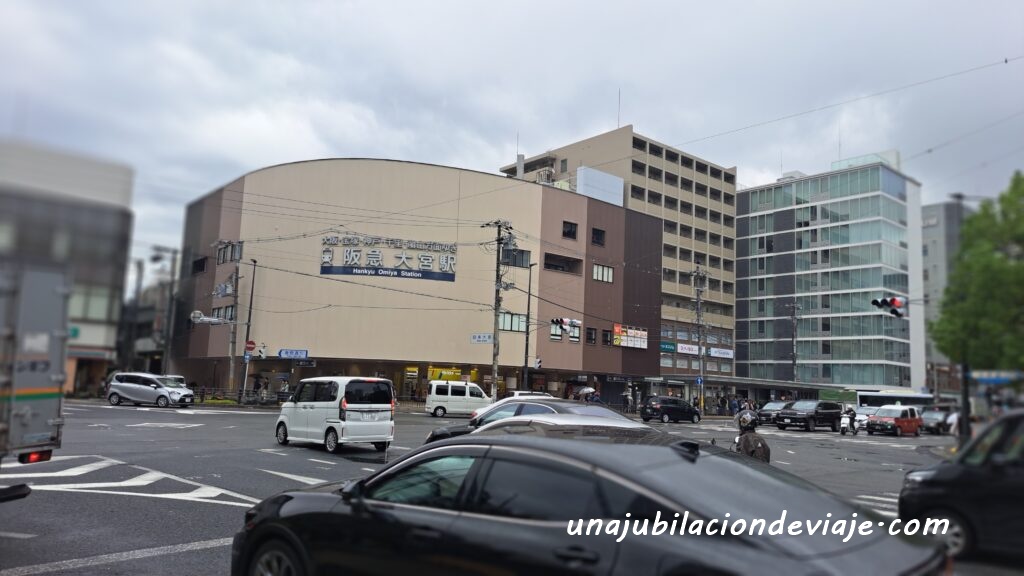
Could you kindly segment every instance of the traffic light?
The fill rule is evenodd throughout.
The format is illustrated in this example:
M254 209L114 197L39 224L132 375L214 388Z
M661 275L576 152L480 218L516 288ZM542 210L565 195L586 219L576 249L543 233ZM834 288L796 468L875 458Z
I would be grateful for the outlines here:
M257 350L257 355L259 359L265 359L266 357L266 345L261 343L261 345Z
M558 325L563 331L568 332L571 327L579 327L583 324L580 320L567 318L555 318L551 320L552 324Z
M536 359L535 364L535 369L539 369L538 370L542 368L542 361L539 355Z
M898 318L903 317L903 311L900 309L904 307L905 303L904 299L897 297L873 299L871 303L876 307L884 310L888 310L891 315Z

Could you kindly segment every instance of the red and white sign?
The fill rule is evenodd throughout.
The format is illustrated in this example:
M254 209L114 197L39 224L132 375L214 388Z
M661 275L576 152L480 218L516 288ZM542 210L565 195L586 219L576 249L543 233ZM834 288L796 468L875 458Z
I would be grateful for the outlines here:
M254 341L250 340L246 342L245 346L245 350L249 352L250 352L254 351L256 347L256 343Z

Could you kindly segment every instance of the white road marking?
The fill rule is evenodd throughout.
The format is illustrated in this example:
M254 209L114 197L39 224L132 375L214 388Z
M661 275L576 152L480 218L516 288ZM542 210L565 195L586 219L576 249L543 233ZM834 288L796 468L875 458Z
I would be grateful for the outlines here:
M237 426L231 425L233 426L228 426L221 428L224 429L230 429L237 428Z
M222 538L212 540L200 541L189 543L130 551L34 565L17 567L0 570L0 576L26 576L63 571L165 555L193 551L230 546L233 538Z
M76 411L87 411L89 410L85 408L81 408L65 406L64 405L63 410L75 412Z
M162 428L185 429L198 427L204 424L195 424L172 422L161 422L159 423L150 423L128 424L124 425L127 427L141 427Z
M144 407L136 407L135 410L142 411L150 411L151 409L152 408Z
M375 472L376 470L371 468L365 467L364 467L360 469L371 472Z
M894 518L899 515L895 512L886 510L876 509L872 509L872 511L885 517Z
M867 495L859 495L856 499L863 499L874 500L886 503L894 504L898 502L897 498L877 496Z
M87 455L62 455L58 456L54 456L47 462L51 462L89 457L96 458L99 456ZM3 466L5 469L10 468L18 468L27 466L31 466L36 469L42 463L24 464L15 461L13 462L4 463Z
M90 424L86 427L94 427L108 429L110 428L110 425L106 424L96 423L98 424Z
M795 454L795 452L793 451L787 450L785 451L789 454Z
M280 456L287 456L287 454L285 454L278 451L281 449L258 449L258 451L265 453L272 454Z
M788 462L782 461L776 461L776 463L781 464L788 465L792 465Z
M106 459L55 472L38 472L26 473L0 474L0 480L4 480L12 478L42 478L63 477L78 476L119 464L124 464L124 462L111 459Z
M885 496L895 497L898 498L899 494L895 493L881 493Z
M275 475L308 485L319 484L327 481L324 480L308 477L269 470L259 469L264 472Z
M390 449L397 450L412 450L413 448L401 446L390 446Z
M30 539L35 537L38 535L32 534L13 532L4 532L0 531L0 538L21 539Z
M333 465L337 464L334 462L326 461L317 459L309 458L307 459L310 461L325 464Z
M52 484L38 485L34 486L35 489L56 491L67 490L79 490L89 488L104 488L135 487L146 486L155 482L165 477L162 473L156 472L148 472L131 479L118 482L75 483L71 484Z

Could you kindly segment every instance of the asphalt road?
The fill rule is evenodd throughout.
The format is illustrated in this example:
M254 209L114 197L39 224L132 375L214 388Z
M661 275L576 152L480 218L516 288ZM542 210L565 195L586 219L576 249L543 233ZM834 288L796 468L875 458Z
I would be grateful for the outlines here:
M230 563L230 538L241 528L243 513L253 503L282 490L328 480L362 476L383 466L386 456L368 445L344 447L339 455L327 453L322 447L294 444L281 448L273 438L277 411L226 408L187 410L106 406L100 403L72 402L67 404L63 446L52 462L20 467L6 460L0 466L0 486L30 481L34 491L28 498L0 505L0 576L36 574L227 574ZM935 451L952 443L951 437L912 437L844 436L829 432L779 431L773 428L761 430L771 445L773 464L881 513L895 517L895 498L907 470L936 461ZM424 414L398 413L396 439L388 455L391 459L419 446L431 429L455 418L437 419ZM736 434L725 421L708 420L699 424L651 424L674 434L729 445ZM977 562L957 565L961 574L1020 574L1007 563Z

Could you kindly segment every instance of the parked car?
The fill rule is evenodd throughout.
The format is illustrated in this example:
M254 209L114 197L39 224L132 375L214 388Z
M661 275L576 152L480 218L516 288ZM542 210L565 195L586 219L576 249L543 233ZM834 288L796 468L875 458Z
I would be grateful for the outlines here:
M833 432L839 432L840 418L842 410L841 404L836 402L815 400L800 400L794 402L792 406L782 409L776 414L776 424L779 430L784 430L789 427L803 427L810 432L820 426L829 426Z
M1022 555L1021 538L1024 533L1024 515L1019 504L1024 478L1024 409L1008 413L993 422L950 460L910 472L906 475L899 499L899 517L905 520L916 518L947 519L949 523L945 539L951 553L963 556L979 549L1017 555Z
M879 407L875 406L863 406L855 408L856 418L855 418L858 429L866 429L868 419L878 411Z
M786 472L721 447L684 441L669 434L625 428L559 430L560 426L535 425L523 434L474 434L427 445L388 464L366 478L295 489L265 499L245 513L243 527L232 540L232 575L361 573L437 575L486 574L748 574L755 571L799 576L861 574L941 574L948 562L941 544L923 537L892 537L880 528L849 543L833 532L779 537L742 533L736 536L637 536L607 529L588 536L573 535L573 524L599 518L607 528L629 519L670 522L673 518L706 519L727 519L734 527L741 509L745 518L776 518L786 509L786 523L821 522L826 510L836 517L850 518L853 513L870 522L884 520Z
M758 421L759 424L774 424L776 415L783 409L791 407L794 402L790 401L773 401L767 403L757 411Z
M379 451L385 451L394 437L394 390L391 380L372 378L350 377L319 377L302 380L291 397L282 406L275 430L277 442L285 446L292 441L301 441L322 444L330 452L336 452L340 446L350 443L371 443Z
M651 396L644 401L641 407L641 417L644 423L656 418L664 423L686 421L696 424L700 422L701 415L698 409L682 398L671 396Z
M922 422L922 426L923 430L931 434L945 434L949 432L948 427L947 420L949 413L944 411L936 410L926 410L921 414Z
M428 392L425 405L425 411L435 417L443 417L447 414L467 415L492 403L490 398L477 384L459 381L431 381L428 386Z
M877 433L901 436L905 434L920 436L922 425L922 421L915 407L911 406L891 405L881 406L875 414L869 417L867 424L867 431L870 436Z
M478 428L503 419L519 416L562 413L602 417L620 421L635 422L619 413L606 407L572 400L537 397L523 397L519 398L508 398L474 415L468 423L439 427L430 432L424 442L424 444L471 433Z
M176 380L149 373L130 372L113 374L108 385L106 395L110 404L116 406L128 401L137 406L143 404L154 404L162 408L175 404L184 407L194 404L194 395L192 391Z

